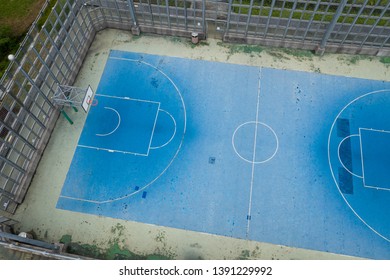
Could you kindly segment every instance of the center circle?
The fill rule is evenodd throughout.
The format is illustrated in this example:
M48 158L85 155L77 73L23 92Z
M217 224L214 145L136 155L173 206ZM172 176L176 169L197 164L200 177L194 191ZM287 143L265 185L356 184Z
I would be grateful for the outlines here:
M243 160L249 163L256 164L265 163L271 160L275 156L277 152L279 147L279 143L278 138L274 130L268 125L264 123L256 121L250 121L242 124L237 127L233 134L232 138L232 142L233 148L236 154Z

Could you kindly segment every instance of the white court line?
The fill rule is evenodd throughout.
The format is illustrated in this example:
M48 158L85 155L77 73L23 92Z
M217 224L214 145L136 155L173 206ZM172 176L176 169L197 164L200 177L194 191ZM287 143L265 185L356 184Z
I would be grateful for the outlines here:
M254 163L256 164L260 164L265 163L273 159L277 153L279 148L279 140L277 135L273 128L263 122L249 121L238 126L235 130L232 137L232 143L233 149L238 157L247 162L252 164L253 163L253 158L252 159L252 160L249 160L245 158L238 152L236 147L235 144L235 138L237 133L240 129L242 127L249 124L255 124L259 125L259 124L269 129L274 136L276 141L276 146L275 150L272 155L268 158L261 161L255 161Z
M104 97L116 99L126 100L142 102L156 104L160 104L160 102L148 100L139 99L127 97L121 97L109 95L101 94L95 94L95 96L99 96Z
M110 107L105 107L103 108L107 110L111 110L113 111L117 114L118 118L118 122L116 127L110 132L105 134L95 134L96 136L103 137L108 136L114 133L119 127L121 123L121 117L118 111Z
M360 143L360 149L361 157L362 173L363 185L367 185L365 184L364 173L364 160L363 149L361 133L361 129L359 127Z
M390 191L390 189L386 188L371 186L365 184L365 181L364 183L364 187L366 188L373 189L377 190Z
M339 192L345 202L357 218L360 220L370 229L376 234L385 240L389 242L390 242L390 239L386 237L380 233L371 226L360 216L358 214L353 208L348 201L340 189L339 185L338 184L338 179L336 179L336 176L333 171L332 167L330 150L331 138L332 132L335 126L337 120L344 111L347 108L352 104L360 99L370 95L375 94L381 93L390 92L390 89L386 90L379 90L367 93L360 96L351 101L346 105L343 107L334 120L330 129L328 137L328 162L331 173L331 174Z
M121 200L135 195L141 192L145 189L151 185L161 177L172 164L178 155L178 154L181 149L184 139L186 131L186 123L187 119L186 108L183 97L179 89L172 79L164 72L156 67L146 62L139 60L120 58L113 57L109 57L109 59L115 59L141 63L150 67L154 69L164 76L167 80L168 79L180 97L183 108L184 119L183 134L179 145L176 152L171 160L163 171L154 179L140 188L136 191L130 193L117 198L101 201L89 199L85 199L74 197L64 196L60 195L61 198L83 202L98 204L102 204L109 203ZM146 156L147 155L135 154L136 155ZM127 98L121 98L124 99L129 99ZM111 97L110 95L106 97Z
M162 109L158 109L162 112L166 113L172 120L174 124L174 130L173 134L169 140L165 143L162 145L155 147L150 146L150 149L158 149L164 147L170 143L172 141L176 134L177 127L176 122L173 116L168 112Z
M359 132L362 130L371 131L383 133L387 133L390 134L390 131L385 130L375 129L369 128L371 129L367 128L359 128Z
M360 137L361 154L361 158L363 173L363 183L364 187L369 188L375 189L377 190L381 190L390 191L390 189L373 186L366 184L364 174L364 157L363 152L362 137ZM373 131L383 133L390 133L390 131L380 130L375 129L359 128L359 132L361 136L361 131L364 130L369 131Z
M132 152L117 150L110 149L98 147L85 145L77 145L77 147L83 148L92 149L100 151L105 151L113 153L119 153L135 155L140 156L148 156L148 154L144 154Z
M159 113L160 107L160 103L158 106L158 109L156 113L154 124L152 131L152 132L149 143L148 148L147 156L148 155L149 155L151 145L154 135L154 131L156 126Z
M250 225L251 218L252 200L253 192L254 178L256 154L257 138L258 123L259 115L260 92L260 86L261 86L260 82L262 69L260 66L258 77L258 84L257 97L256 118L255 130L254 139L253 152L252 163L251 180L250 187L249 202L247 220L246 237L248 238L249 237Z
M349 170L344 164L341 158L340 153L340 149L343 142L352 137L359 137L360 139L360 134L354 134L346 137L339 143L338 148L338 158L341 164L346 171L352 175L357 177L359 178L363 178L363 176L359 175L356 174ZM351 151L351 164L352 162L352 149ZM362 163L362 171L363 169L363 161ZM360 151L361 149L361 143L360 144ZM361 138L360 141L361 142Z

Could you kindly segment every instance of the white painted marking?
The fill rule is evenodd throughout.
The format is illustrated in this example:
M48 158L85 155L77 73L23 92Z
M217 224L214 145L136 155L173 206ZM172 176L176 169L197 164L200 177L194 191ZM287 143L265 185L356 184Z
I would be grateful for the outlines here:
M252 198L253 194L254 174L255 168L256 154L257 136L258 126L259 114L260 94L260 90L261 82L260 84L261 76L261 72L262 68L260 66L258 77L258 86L257 95L256 116L255 127L254 140L252 158L252 163L251 178L250 187L249 202L247 218L247 222L246 235L247 239L249 237L250 225L251 218Z
M104 109L113 111L114 112L117 114L118 119L116 127L110 132L105 134L96 134L96 136L103 137L108 136L114 133L119 127L121 123L121 117L118 111L110 107L104 107Z
M164 170L154 179L140 188L136 191L120 197L113 199L101 201L85 199L77 198L76 197L60 196L61 198L65 198L71 200L81 201L86 202L97 204L102 204L109 203L121 200L135 195L141 192L161 177L172 164L181 149L183 142L186 130L186 109L183 97L180 91L177 86L169 76L161 70L154 66L146 62L139 60L121 58L113 57L109 57L109 59L126 60L124 61L134 62L146 65L153 68L160 73L169 80L179 95L182 103L183 109L184 119L183 134L179 145L175 154ZM123 153L143 156L147 156L147 155L125 152ZM110 95L106 97L111 97ZM158 101L154 103L159 103ZM91 147L97 149L99 148ZM83 146L79 145L81 147ZM84 147L87 148L89 147ZM105 149L100 149L103 150Z
M114 150L105 148L98 147L85 145L77 145L77 147L83 148L92 149L100 151L104 151L112 153L118 153L134 155L139 156L149 156L146 154L144 154L132 152L118 150Z
M273 159L277 153L279 148L279 140L275 131L268 125L262 122L250 121L249 121L242 124L237 127L233 134L232 141L233 148L238 157L247 162L253 164L253 163L258 164L265 163ZM276 144L275 150L273 154L268 158L264 160L260 161L257 161L253 162L253 157L252 160L247 159L240 154L237 150L236 146L235 145L235 139L237 131L242 127L249 124L253 124L265 126L267 128L271 131L275 138Z
M150 146L150 149L157 149L162 148L166 146L172 141L176 134L177 127L176 122L173 116L168 112L164 110L160 109L160 112L163 112L167 114L172 120L174 124L174 131L171 137L167 142L162 145L155 147Z
M108 95L102 94L96 94L96 96L98 96L110 98L116 99L129 100L135 101L148 103L157 104L159 105L161 103L159 102L149 100L139 99L138 99L127 97L121 97Z
M377 190L381 190L390 191L390 189L375 186L371 186L367 184L366 183L364 175L364 158L362 141L362 137L360 137L361 155L361 161L363 173L363 178L362 176L363 182L364 187L369 188L375 189ZM371 131L383 133L390 133L390 131L381 130L364 128L359 128L359 133L361 136L361 132L362 130Z
M351 171L346 167L341 158L340 154L340 150L341 146L344 142L345 141L353 137L360 137L360 134L354 134L346 137L339 143L338 148L338 157L341 164L346 171L352 175L357 177L359 178L363 178L363 176L359 175L356 174ZM360 144L360 148L361 150L361 146ZM363 170L363 166L362 164L362 168Z
M160 108L160 104L159 103L158 108L155 118L154 124L151 135L148 147L148 155L149 153L151 148L151 144L154 136L154 131L156 126L159 113Z
M364 94L356 98L343 107L336 117L330 129L328 137L328 163L330 168L331 174L333 178L339 192L345 202L357 218L363 222L366 226L379 236L383 238L385 240L389 242L390 242L390 239L386 237L381 234L367 223L364 219L360 217L356 211L355 211L341 191L339 186L337 182L338 182L332 168L330 150L331 135L337 120L345 109L351 105L353 103L360 99L370 95L379 93L390 92L390 90L377 90L379 91L375 91Z

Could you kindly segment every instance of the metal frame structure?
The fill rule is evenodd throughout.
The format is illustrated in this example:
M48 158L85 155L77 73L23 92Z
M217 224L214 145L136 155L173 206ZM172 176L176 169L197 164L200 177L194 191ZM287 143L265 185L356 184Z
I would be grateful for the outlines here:
M64 85L58 85L57 90L53 96L52 99L53 103L57 105L57 106L76 107L81 107L85 97L87 90L87 89L72 86Z
M142 32L158 34L190 37L193 32L199 33L199 39L214 37L227 41L311 50L318 53L329 52L390 56L390 2L386 0L87 0L58 0L47 19L42 24L42 16L49 6L47 1L26 36L14 58L0 81L0 210L14 213L18 205L22 203L41 156L60 112L52 99L56 92L58 84L72 85L76 77L96 33L106 28L113 28L130 31L136 35Z
M230 41L266 45L280 47L287 47L310 50L314 50L321 54L325 52L333 52L355 54L384 55L388 56L390 44L390 2L382 0L273 0L229 0L227 16L227 26L224 39Z

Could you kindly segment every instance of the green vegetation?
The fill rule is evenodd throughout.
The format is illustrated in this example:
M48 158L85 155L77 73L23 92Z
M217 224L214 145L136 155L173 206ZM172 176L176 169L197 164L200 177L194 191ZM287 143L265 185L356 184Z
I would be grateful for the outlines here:
M125 228L122 224L118 223L110 228L110 237L107 242L108 248L102 248L97 245L95 241L92 241L92 244L83 244L79 242L74 242L71 235L67 234L62 236L59 242L65 245L66 252L72 254L96 259L109 260L162 260L173 259L174 255L166 250L165 232L160 232L155 236L155 241L162 244L164 249L156 249L155 254L145 255L137 254L130 251L124 246L120 244L125 244Z
M11 28L8 26L0 26L0 77L3 75L5 70L8 65L8 61L7 56L11 53L15 53L18 48L18 44L21 38L13 34Z
M260 54L264 49L264 48L258 45L245 45L235 44L231 44L220 42L218 42L217 45L225 48L229 51L227 51L228 55L228 59L231 55L238 53L244 53L254 56L255 54L260 55Z
M192 43L192 41L186 38L179 37L175 36L167 36L166 38L167 40L176 44L182 44L188 47L195 48L201 46L209 46L209 44L207 41L203 41L201 40L196 44Z
M0 21L1 23L12 22L13 20L20 19L24 19L28 17L34 7L35 2L40 2L41 6L44 2L45 1L27 0L20 0L16 1L4 0L0 0L0 7L1 5L0 14ZM14 29L18 28L16 25ZM19 23L23 25L23 22Z
M52 9L57 2L58 1L52 0L50 0L48 5L46 9L44 11L41 17L38 21L37 24L40 29L42 27L49 16L52 10Z
M390 57L382 57L380 60L380 62L386 65L386 66L390 66Z
M16 1L4 0L0 0L0 77L1 78L5 71L9 63L7 58L8 54L15 53L19 47L19 45L34 20L35 20L45 1L43 0L20 0ZM56 2L56 0L51 0L48 8L47 8L41 21L44 22L48 16L53 6Z
M72 235L63 235L61 239L60 238L60 243L64 244L66 249L67 253L96 259L107 260L167 260L171 258L160 254L142 255L134 253L125 248L118 243L118 239L123 233L124 227L119 224L111 229L111 234L119 236L113 240L108 241L109 245L108 249L103 249L95 244L84 244L77 242L72 242Z
M301 58L312 59L314 55L315 54L311 51L304 50L294 49L281 48L282 51L287 54L293 56L297 58Z
M329 22L332 20L333 16L336 11L341 0L339 0L334 3L326 3L317 5L316 3L295 3L295 0L279 1L275 1L274 7L272 4L273 0L253 0L253 7L250 9L251 0L233 0L233 6L232 11L240 14L266 17L270 16L278 18L289 18L301 20L311 20ZM377 0L371 0L358 18L356 19L356 15L360 12L360 7L356 6L346 6L344 9L343 14L348 14L347 16L341 15L337 22L352 23L356 20L357 25L358 24L365 24L370 25L375 24L376 20L370 16L379 16L382 12L381 8L376 9L371 6L376 4ZM387 26L387 19L383 19L378 22L378 26ZM383 0L378 4L383 7L387 4L387 0ZM386 11L385 16L390 16L390 12ZM361 0L359 4L366 2Z
M372 61L373 59L373 57L372 56L364 55L345 55L347 56L342 56L338 57L338 60L347 65L355 65L359 63L359 61L366 60Z

